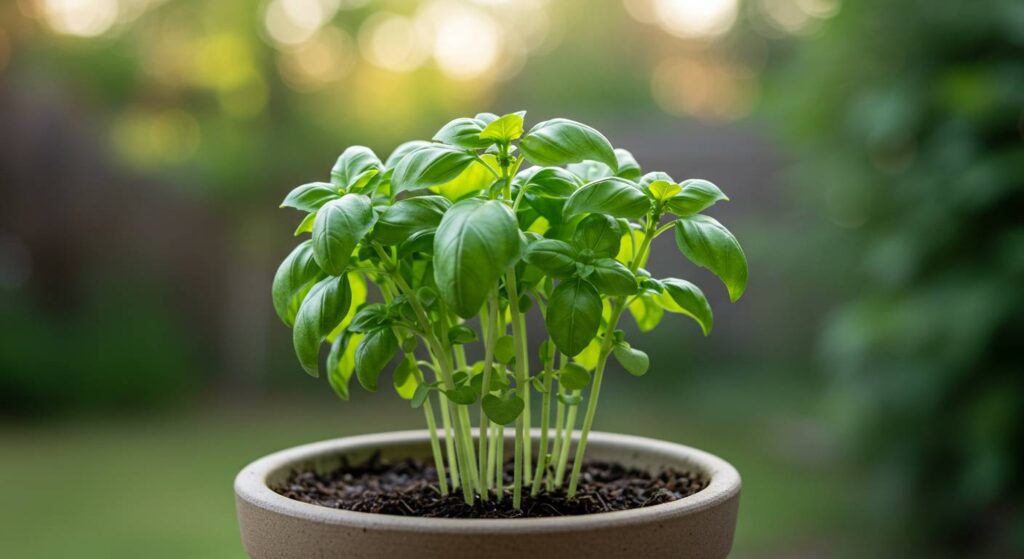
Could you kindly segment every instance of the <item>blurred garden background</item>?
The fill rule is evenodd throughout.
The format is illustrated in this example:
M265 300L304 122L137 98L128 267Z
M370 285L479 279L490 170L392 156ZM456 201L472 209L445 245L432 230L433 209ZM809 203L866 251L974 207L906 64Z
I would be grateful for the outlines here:
M656 247L652 271L701 280L718 315L711 338L680 316L653 333L630 335L653 359L645 378L610 375L596 428L665 438L704 448L733 462L745 478L735 554L738 558L843 557L1024 557L1024 30L1024 4L1018 0L349 0L7 0L0 7L0 553L10 558L242 557L234 515L232 477L247 461L283 447L341 435L420 427L421 415L386 390L340 402L325 383L306 377L292 355L289 330L275 319L269 287L277 263L291 250L296 214L276 208L291 186L326 178L336 156L349 144L367 144L383 157L402 140L430 137L448 118L527 109L527 124L561 115L591 124L635 155L644 169L715 181L733 200L712 212L743 242L752 269L747 295L735 305L706 272L678 262L671 241Z

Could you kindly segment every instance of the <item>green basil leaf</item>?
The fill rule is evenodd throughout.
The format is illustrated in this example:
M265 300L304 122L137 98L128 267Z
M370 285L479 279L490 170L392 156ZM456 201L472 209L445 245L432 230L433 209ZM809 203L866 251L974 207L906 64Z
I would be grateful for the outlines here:
M393 172L401 161L406 156L412 152L422 147L431 145L431 142L420 140L415 140L401 144L390 154L385 163L385 168L389 171Z
M476 401L478 394L471 386L460 386L450 390L441 390L453 403L461 405L471 405Z
M564 206L567 199L580 185L578 178L568 171L559 167L551 167L539 168L533 167L521 180L520 188L525 188L524 197L527 203L552 224L562 223Z
M289 327L293 326L296 310L295 299L321 272L313 257L312 241L308 240L300 244L286 257L277 270L272 285L272 297L274 308L280 319Z
M431 187L431 190L453 201L458 201L470 195L475 194L491 186L496 179L493 173L488 169L487 164L492 169L497 169L498 165L496 157L492 155L486 154L480 157L486 164L480 161L473 161L463 171L450 181Z
M643 188L655 199L660 202L664 202L672 198L683 190L678 184L663 180L655 180Z
M616 359L626 371L635 376L642 376L649 370L649 358L645 352L630 347L628 343L622 342L614 346L613 353Z
M291 190L279 207L287 207L309 212L314 212L331 200L339 198L340 196L335 187L328 183L318 182L314 182L301 185Z
M617 171L618 162L610 142L598 131L584 124L562 118L558 118L538 123L520 140L519 147L529 160L539 165L558 166L588 160L601 162Z
M582 184L575 175L560 167L532 167L526 171L526 175L521 179L527 189L527 193L535 193L553 197L567 198Z
M506 399L490 394L483 396L481 404L484 414L494 423L500 425L507 425L513 423L519 416L525 407L523 400L517 396L513 395Z
M609 177L594 181L583 186L572 194L567 201L564 210L566 219L584 213L600 213L617 217L632 219L638 218L646 214L650 209L651 202L641 189L633 182L617 177Z
M421 407L424 403L429 395L430 390L434 387L427 384L419 384L416 388L412 398L410 400L411 407L415 409Z
M582 394L569 394L559 393L557 397L564 405L572 407L578 405L582 402Z
M487 141L488 144L494 142L507 143L520 137L523 133L523 117L518 114L512 113L504 116L487 124L478 137L482 140Z
M303 219L298 226L294 232L294 236L298 236L304 233L311 233L315 221L316 213L308 213Z
M374 218L370 199L364 195L348 194L323 206L317 213L312 232L314 256L318 265L328 274L339 275L343 273L355 248L359 242L373 226Z
M365 305L358 309L347 329L354 332L369 332L380 328L386 326L390 323L387 306L379 303Z
M643 289L649 290L661 294L664 290L664 284L659 280L654 279L642 274L647 270L640 269L638 272L638 276L642 277L640 286Z
M554 353L556 349L553 343L548 338L540 344L538 348L538 356L542 363L547 363L554 360Z
M569 390L580 390L584 389L590 384L591 378L589 372L581 364L571 362L564 365L559 374L559 384Z
M497 200L467 199L452 206L445 214L435 234L433 263L435 280L440 295L459 317L468 318L475 316L501 276L519 258L521 247L519 231L515 216L505 204Z
M584 182L591 182L600 179L615 176L615 173L606 164L595 161L585 161L583 162L570 164L565 167L568 171L580 179Z
M347 276L329 277L322 280L312 287L300 306L295 318L293 330L293 345L300 363L307 373L316 378L319 374L319 354L320 344L345 317L351 303L351 293Z
M398 342L390 328L379 328L365 334L358 344L355 354L355 370L358 381L366 390L373 392L377 389L379 376L384 368L393 358L398 350Z
M571 357L581 353L596 335L601 321L602 307L600 296L595 288L588 282L581 280L564 280L555 288L548 302L548 308L545 317L547 328L550 336L561 352Z
M367 293L367 289L366 282L360 274L351 274L346 274L349 281L350 300L349 309L342 321L326 336L326 341L331 344L340 336L348 331L348 327L351 323L358 309L362 307L366 301Z
M629 151L617 147L614 151L618 165L618 169L616 176L633 181L641 179L642 171L640 166L634 157Z
M401 243L417 233L435 229L440 223L445 211L452 205L444 196L417 196L397 201L382 212L374 228L374 238L385 245L396 245Z
M705 336L709 334L713 326L713 315L709 304L703 292L695 285L685 280L673 278L668 278L660 281L664 288L664 292L657 297L663 308L671 312L685 314L693 318L700 325Z
M507 335L501 335L496 341L494 351L494 358L497 362L508 365L514 360L516 352L513 336Z
M614 296L630 295L636 293L638 288L636 279L627 267L613 258L602 258L593 261L593 271L588 278L601 293Z
M396 194L408 190L418 190L445 183L459 176L475 159L473 154L463 149L443 144L432 143L420 147L414 150L401 159L392 177L392 188Z
M671 212L681 217L691 216L703 211L719 201L729 201L728 197L715 185L708 181L700 179L689 179L679 185L682 189L681 193L669 199L667 206Z
M479 113L472 118L481 121L485 126L498 119L500 117L494 113L486 112L482 112L484 113Z
M355 361L355 350L363 335L346 332L334 339L327 361L327 373L329 385L341 399L347 401L349 397L349 382L354 371Z
M655 296L649 293L644 293L629 303L629 310L641 332L648 332L654 329L660 322L664 313L664 309L655 298Z
M405 240L398 245L397 252L399 258L405 258L410 255L417 252L428 254L432 254L435 235L435 229L420 231L413 233Z
M472 149L483 149L494 142L481 138L481 134L487 124L475 118L458 118L446 123L434 136L432 140L454 146Z
M397 394L403 399L410 400L414 397L419 385L416 380L416 376L414 373L418 368L415 362L415 356L407 355L396 367L393 373L393 386Z
M448 338L451 344L464 344L472 342L477 339L477 335L476 331L469 327L461 324L450 327L448 334Z
M646 191L652 183L659 180L667 182L671 184L675 184L675 180L668 174L660 171L655 171L643 175L638 182L639 186Z
M523 258L526 262L538 268L546 274L556 278L564 278L570 276L575 270L577 255L576 250L570 245L562 241L551 239L543 239L529 244Z
M585 218L578 224L573 236L573 243L580 251L589 250L596 257L614 257L619 253L622 235L621 227L615 218L601 214L591 214Z
M681 252L693 263L709 270L719 277L728 289L731 301L736 301L741 297L746 287L748 272L745 254L735 237L718 221L708 216L698 214L693 216L681 218L675 222L676 228L676 242Z
M384 166L376 155L369 148L362 146L351 146L340 155L331 171L331 182L337 187L347 191L362 188L384 170Z

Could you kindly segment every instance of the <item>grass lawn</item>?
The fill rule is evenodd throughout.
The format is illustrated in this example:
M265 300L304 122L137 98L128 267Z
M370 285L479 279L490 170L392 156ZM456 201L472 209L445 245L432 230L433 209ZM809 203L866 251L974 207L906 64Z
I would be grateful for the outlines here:
M233 475L251 459L288 446L341 435L418 427L421 415L393 402L389 395L362 396L350 404L321 401L224 408L211 406L139 418L79 420L29 424L0 423L0 478L4 479L0 526L5 558L243 558L235 521L232 488ZM686 410L667 402L649 402L639 399L602 402L598 428L664 438L702 447L733 462L743 475L744 485L735 557L849 556L856 534L849 533L863 513L849 473L838 466L836 456L795 405L791 411L747 402L739 417L734 409L697 406Z

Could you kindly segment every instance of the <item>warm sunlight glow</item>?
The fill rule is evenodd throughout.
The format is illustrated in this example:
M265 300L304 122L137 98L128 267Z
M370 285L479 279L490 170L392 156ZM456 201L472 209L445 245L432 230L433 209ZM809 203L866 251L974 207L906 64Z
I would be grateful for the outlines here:
M357 61L353 39L343 30L335 27L326 27L309 41L282 53L279 60L279 68L284 81L292 88L301 91L317 90L328 84L341 80L351 72Z
M501 31L489 15L477 11L460 10L449 12L436 25L433 48L435 58L441 70L450 77L457 79L471 79L482 75L494 66L499 56Z
M427 51L424 46L428 39L424 30L408 17L384 12L380 12L372 16L365 21L359 31L359 43L362 53L369 62L380 67L397 72L409 72L419 67L426 61Z
M758 7L763 18L772 28L785 34L808 34L818 29L822 20L832 17L839 11L839 0L760 0Z
M709 38L723 34L731 29L737 18L738 6L737 0L655 0L654 10L658 25L670 34L683 38Z
M333 17L339 8L339 0L274 0L267 6L264 21L267 32L272 40L281 45L289 46L299 44L308 40L326 23Z
M757 98L759 91L749 72L742 68L731 67L720 61L675 57L661 61L654 70L651 81L652 96L661 109L670 114L681 116L691 116L709 120L735 120L748 114Z
M117 0L43 0L42 12L46 22L53 30L59 33L84 37L93 37L101 35L112 27L118 18L118 5Z
M649 24L657 24L657 15L651 0L623 0L624 7L631 17L640 23Z

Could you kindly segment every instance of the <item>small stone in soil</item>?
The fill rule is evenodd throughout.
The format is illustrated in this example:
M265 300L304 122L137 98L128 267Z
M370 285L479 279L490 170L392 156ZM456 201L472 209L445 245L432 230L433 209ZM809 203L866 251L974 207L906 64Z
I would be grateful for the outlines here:
M362 465L343 465L335 470L322 473L308 470L294 471L283 485L273 488L277 493L295 500L327 507L363 512L407 516L447 518L502 518L566 516L634 509L669 502L695 494L707 485L706 480L689 472L666 468L653 475L641 470L603 461L584 461L576 498L568 500L563 487L551 491L542 490L536 497L529 496L529 488L524 488L522 510L513 509L511 500L512 462L505 463L505 492L500 502L492 495L487 502L478 501L473 505L466 505L460 491L453 491L444 497L439 492L436 469L421 460L411 459L388 463L375 456Z

